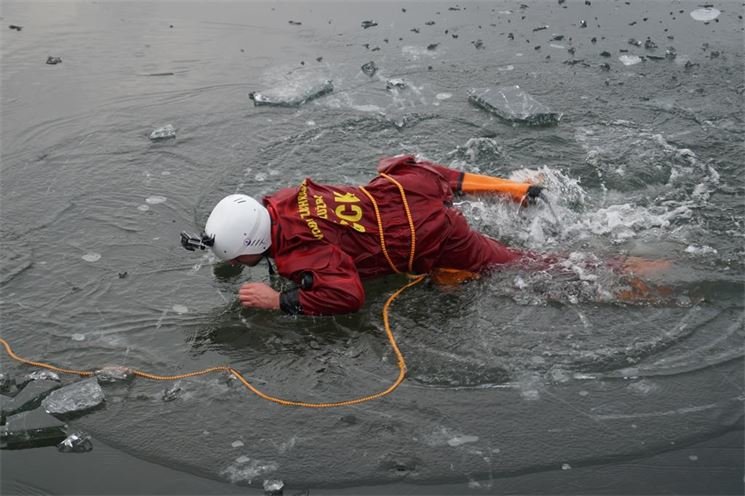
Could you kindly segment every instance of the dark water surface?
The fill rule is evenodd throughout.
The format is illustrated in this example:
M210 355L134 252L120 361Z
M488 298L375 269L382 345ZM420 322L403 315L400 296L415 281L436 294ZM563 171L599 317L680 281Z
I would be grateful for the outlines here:
M266 280L280 289L286 282L270 278L264 265L239 273L217 265L210 255L185 253L177 242L180 230L199 230L217 199L237 191L259 196L310 177L322 182L367 182L379 157L405 151L467 171L544 181L556 216L543 203L524 211L495 200L466 199L460 206L475 226L517 247L568 255L559 272L504 271L450 292L424 285L404 294L392 308L393 327L409 366L408 381L389 398L360 406L320 411L284 408L261 400L222 375L180 381L173 401L163 401L172 384L142 380L106 387L106 407L70 422L101 442L90 455L57 455L48 449L3 453L3 492L236 493L278 477L293 488L335 492L488 493L741 493L743 488L743 274L745 270L743 184L743 3L714 2L721 15L707 23L692 19L696 1L567 2L368 3L3 2L0 269L2 334L21 355L81 370L115 364L171 375L228 362L268 392L294 400L335 401L383 389L395 378L394 358L385 341L380 313L386 297L405 281L393 277L368 283L366 307L356 315L328 318L295 318L237 308L233 295L244 280ZM468 103L468 88L516 85L564 116L557 127L513 127ZM655 301L618 302L625 283L608 269L588 270L586 262L619 255L668 258L674 267L649 281L673 290ZM92 463L97 454L154 482L139 486L119 480L106 487L59 483L59 472ZM334 92L297 108L253 107L248 92L272 89L285 94L326 79L333 80ZM177 128L177 138L153 144L147 137L153 129L170 123ZM385 90L387 78L403 78L408 88ZM372 59L380 70L370 78L359 67ZM2 356L2 369L14 373L26 371ZM645 57L636 65L624 65L621 56ZM61 57L61 65L44 64L49 55ZM22 469L37 460L35 476ZM701 485L682 483L695 473Z

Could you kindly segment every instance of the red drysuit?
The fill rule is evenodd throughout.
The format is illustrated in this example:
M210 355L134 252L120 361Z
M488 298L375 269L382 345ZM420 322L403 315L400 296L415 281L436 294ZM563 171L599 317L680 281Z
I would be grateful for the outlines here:
M284 189L263 199L272 219L272 239L271 254L281 275L294 281L299 288L280 294L281 307L285 312L318 315L338 314L357 311L364 303L364 290L360 280L393 272L382 251L378 226L373 204L360 187L317 184L306 178L299 187ZM381 159L377 171L390 175L403 186L416 230L414 273L428 273L434 269L448 268L476 272L521 258L522 253L508 248L496 241L471 229L463 215L452 207L453 194L459 192L463 173L430 162L418 161L413 156L398 156ZM380 213L387 251L399 271L407 272L412 240L408 221L398 186L379 175L364 187L376 201Z

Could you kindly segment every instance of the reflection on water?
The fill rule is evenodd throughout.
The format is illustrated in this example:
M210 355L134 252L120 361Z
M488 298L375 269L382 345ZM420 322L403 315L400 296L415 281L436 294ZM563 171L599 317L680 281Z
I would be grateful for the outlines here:
M366 306L359 314L329 318L299 318L241 309L233 297L243 280L262 280L280 289L288 283L270 274L264 264L246 270L217 263L208 253L185 253L177 243L180 230L198 231L218 198L239 191L259 196L311 176L320 182L366 183L383 154L414 153L464 170L543 182L549 201L526 208L485 198L464 198L458 205L475 227L516 247L561 255L561 262L550 270L508 269L459 288L418 287L402 295L391 308L392 323L409 368L408 381L388 399L347 409L311 412L264 403L222 373L168 384L144 381L105 386L107 405L75 422L134 455L206 476L242 483L274 476L304 484L350 485L402 479L429 483L478 479L651 452L738 427L742 414L743 269L740 152L742 51L721 35L708 38L706 50L683 35L689 25L668 23L678 52L699 66L652 60L600 72L600 52L627 45L631 11L598 9L606 30L594 43L574 42L589 64L563 64L557 48L534 48L538 34L519 20L517 3L506 13L476 3L456 12L416 3L408 13L436 18L446 37L427 24L416 33L378 19L403 15L360 4L350 21L316 5L299 26L287 23L299 7L226 4L214 12L190 5L175 13L158 5L145 15L126 3L101 6L9 7L4 17L36 28L3 36L3 161L0 278L3 334L21 354L80 369L119 365L174 375L228 362L266 392L293 399L336 401L385 388L395 378L395 358L385 339L380 314L386 296L405 281L397 276L366 284ZM565 115L557 127L535 129L512 127L467 104L467 89L493 85L496 73L500 85L517 84ZM604 263L626 255L673 260L673 268L646 281L668 291L653 298L618 299L630 283ZM295 89L320 78L333 80L334 91L294 109L252 106L249 91ZM38 41L54 32L64 64L34 66ZM551 28L569 35L576 27L578 12L551 6ZM178 130L176 138L151 143L149 133L168 122ZM723 9L717 29L730 33L736 24ZM370 77L359 68L373 57L379 70ZM389 79L405 79L406 88L385 90ZM652 4L650 16L668 20L667 11ZM380 20L362 33L358 17ZM476 50L476 39L491 50Z

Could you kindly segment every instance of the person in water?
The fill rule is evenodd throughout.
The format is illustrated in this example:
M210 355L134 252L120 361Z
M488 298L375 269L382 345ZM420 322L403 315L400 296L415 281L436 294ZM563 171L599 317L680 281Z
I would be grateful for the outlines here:
M548 263L549 258L510 248L470 227L462 213L455 209L452 202L455 195L492 193L506 195L516 201L526 203L538 197L542 188L536 185L463 172L407 155L383 158L378 165L378 175L365 186L323 185L306 178L298 187L283 189L258 201L247 195L235 194L223 198L212 210L201 236L197 237L182 233L182 245L189 250L211 248L216 257L231 264L257 265L264 257L274 258L278 274L296 283L296 288L279 292L262 282L243 283L237 298L244 307L277 310L291 314L328 315L356 312L366 300L362 280L393 273L429 274L435 282L454 283L466 281L485 271L516 263Z

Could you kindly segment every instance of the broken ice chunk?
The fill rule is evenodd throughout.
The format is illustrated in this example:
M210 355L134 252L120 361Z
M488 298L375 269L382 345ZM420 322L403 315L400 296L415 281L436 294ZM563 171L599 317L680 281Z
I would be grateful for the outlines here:
M36 408L41 403L42 399L56 389L60 387L60 383L55 381L47 380L33 380L26 386L11 400L2 402L2 415L7 416Z
M15 385L15 381L13 377L6 373L0 373L0 392L5 393L9 392L13 389Z
M174 400L178 398L182 393L182 389L179 382L176 382L172 387L164 391L161 399L165 402L169 402Z
M690 16L697 21L708 22L713 20L717 18L721 13L718 9L710 7L703 7L690 12Z
M65 438L65 424L45 412L42 408L31 411L21 413L8 417L0 433L4 447L13 448L49 446Z
M378 68L374 61L369 61L371 62L366 63L361 66L361 69L363 73L370 77L373 77L376 72L377 72Z
M63 441L59 443L57 447L59 451L67 453L72 452L78 453L91 451L93 447L91 439L89 435L82 432L74 432L65 438Z
M60 415L64 415L84 412L100 405L105 401L105 395L95 377L71 384L53 392L47 398L42 401L42 406L50 413Z
M518 85L505 87L480 89L472 89L469 93L469 101L478 106L508 121L538 126L545 125L553 125L558 123L563 114L551 111L547 106L537 101L533 97L521 90Z
M149 138L153 141L158 141L177 137L176 136L176 130L172 124L168 124L164 126L159 128L158 128L151 132Z
M331 80L326 80L320 83L302 88L276 89L270 90L263 92L253 92L249 94L249 98L253 101L255 106L268 105L272 106L295 107L332 92L333 90L333 84Z
M101 383L110 383L130 380L133 376L131 369L123 366L107 366L94 372L100 384Z
M386 81L386 89L389 90L396 88L397 89L405 89L407 85L405 81L402 79L397 78L393 78Z
M39 380L49 380L59 382L61 381L59 375L52 371L48 370L38 370L25 375L19 383L19 387L22 387L32 381Z
M282 480L265 480L263 484L264 494L267 496L282 496L283 492L284 484Z
M619 61L620 61L626 66L634 65L639 63L643 60L641 58L635 55L623 55L619 56Z

